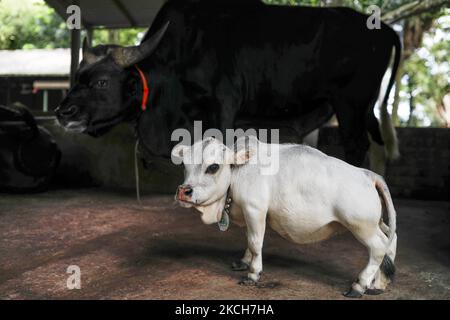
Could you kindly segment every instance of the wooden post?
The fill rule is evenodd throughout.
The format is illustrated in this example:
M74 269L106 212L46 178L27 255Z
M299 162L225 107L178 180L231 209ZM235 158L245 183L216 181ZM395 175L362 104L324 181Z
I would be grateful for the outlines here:
M71 57L70 78L70 82L71 86L73 86L75 78L75 73L78 68L79 64L79 55L81 43L81 30L79 29L74 29L72 30L71 31Z

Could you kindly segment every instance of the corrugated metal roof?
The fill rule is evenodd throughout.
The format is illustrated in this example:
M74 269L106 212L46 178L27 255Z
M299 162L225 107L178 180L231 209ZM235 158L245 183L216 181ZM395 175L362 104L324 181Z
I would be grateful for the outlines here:
M49 6L53 7L60 16L65 20L68 16L66 12L68 6L78 3L81 9L82 23L84 27L126 28L129 27L149 27L157 13L166 0L80 0L76 1L72 0L45 0Z
M34 49L32 50L0 50L0 76L69 76L70 70L70 59L71 61L70 49L54 49L50 50L44 49Z

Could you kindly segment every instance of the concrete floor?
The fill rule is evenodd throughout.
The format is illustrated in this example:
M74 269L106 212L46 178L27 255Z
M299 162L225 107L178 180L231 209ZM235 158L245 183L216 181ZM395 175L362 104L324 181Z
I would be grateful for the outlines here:
M264 272L261 287L244 287L236 284L244 273L231 271L229 264L242 254L246 243L244 230L234 225L226 232L220 232L216 226L204 226L196 212L176 207L171 196L145 197L142 206L137 205L132 193L114 192L97 189L53 191L34 195L0 195L0 299L259 299L344 299L341 293L346 290L367 261L367 255L363 247L349 234L341 235L322 243L301 246L290 243L268 230L263 251ZM366 296L362 299L450 299L450 203L396 200L399 241L396 282L381 296ZM68 265L78 265L81 269L81 290L68 290L66 286Z

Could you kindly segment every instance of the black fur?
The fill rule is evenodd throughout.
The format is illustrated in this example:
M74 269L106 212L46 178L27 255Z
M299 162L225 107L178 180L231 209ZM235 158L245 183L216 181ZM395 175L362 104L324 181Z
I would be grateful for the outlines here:
M380 268L384 275L390 279L392 281L394 280L394 276L396 271L396 268L393 261L392 260L389 256L385 255L382 262L380 266Z
M85 133L95 136L103 134L120 122L137 120L137 132L142 148L148 155L170 158L171 150L176 143L170 139L174 129L185 128L193 134L194 121L203 121L202 130L216 128L222 131L235 128L280 128L293 129L300 137L323 125L335 112L338 122L347 162L358 166L362 165L369 145L367 130L375 141L381 144L383 140L373 110L383 76L391 60L392 48L396 48L394 66L384 103L393 84L400 57L401 46L399 37L392 28L383 23L380 30L369 30L366 25L368 16L347 8L265 5L261 0L169 0L161 7L142 43L148 41L170 21L170 25L155 51L136 62L145 74L150 90L146 113L140 109L142 92L139 88L141 78L133 66L125 68L119 65L111 53L119 48L115 45L105 45L90 49L98 61L91 64L83 61L77 73L74 85L55 113L62 125L80 121L87 126ZM97 88L94 84L101 80L108 80L108 88ZM121 121L104 121L117 116Z

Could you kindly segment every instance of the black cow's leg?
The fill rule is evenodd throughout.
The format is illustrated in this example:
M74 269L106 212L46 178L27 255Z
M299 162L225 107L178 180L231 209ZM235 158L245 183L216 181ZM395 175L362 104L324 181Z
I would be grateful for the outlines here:
M370 169L375 172L381 175L385 175L386 164L386 160L385 147L382 135L381 136L380 125L372 110L368 115L368 131L370 135L371 139L369 154Z
M345 154L345 160L349 163L356 166L361 166L363 163L370 144L367 133L367 118L364 106L360 106L360 108L356 108L349 105L342 104L335 108L339 124L339 129Z
M363 164L367 151L369 147L369 142L366 136L365 139L357 137L353 137L353 139L344 144L345 156L346 161L351 164L359 167Z
M368 132L370 133L372 140L378 144L379 145L384 146L384 142L381 133L380 129L380 125L377 119L373 113L374 112L369 112L368 117Z
M318 106L309 113L300 117L294 121L294 128L299 136L303 138L308 134L314 130L321 127L323 125L334 115L334 111L330 103L325 103Z

